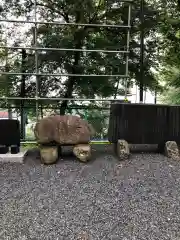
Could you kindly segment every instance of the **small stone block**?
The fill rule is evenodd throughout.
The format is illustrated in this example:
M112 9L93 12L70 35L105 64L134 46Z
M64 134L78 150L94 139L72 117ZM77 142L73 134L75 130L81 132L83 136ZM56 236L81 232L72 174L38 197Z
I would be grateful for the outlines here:
M87 232L83 232L81 233L77 236L77 240L91 240Z
M16 154L7 153L5 154L0 154L0 162L5 163L23 163L24 161L24 157L26 153L27 152L20 152Z
M165 155L169 158L176 160L180 160L179 150L176 142L174 141L167 141L165 144Z
M120 160L124 160L128 159L130 155L130 151L128 142L124 140L118 140L117 147L117 154Z
M73 152L76 157L82 162L86 162L90 160L91 156L91 146L88 144L80 144L76 145L73 149Z
M56 146L41 146L40 149L41 160L42 162L43 163L47 165L49 164L53 164L57 162L58 158L58 147Z

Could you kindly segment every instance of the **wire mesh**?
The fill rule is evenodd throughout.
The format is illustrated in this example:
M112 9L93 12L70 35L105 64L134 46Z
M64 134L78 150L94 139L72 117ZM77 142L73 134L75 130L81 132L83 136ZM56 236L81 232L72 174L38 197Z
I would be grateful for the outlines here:
M124 90L125 98L129 97L128 90L128 85L129 71L128 67L129 59L130 38L131 18L131 7L132 1L121 1L128 3L128 9L127 24L125 25L104 24L86 23L67 22L55 21L39 21L37 17L37 0L34 0L34 13L33 20L27 20L5 19L0 19L0 23L11 23L34 24L33 40L34 38L33 46L22 46L0 45L0 49L23 50L27 50L34 51L34 59L35 67L34 71L30 72L17 72L8 70L2 71L0 69L0 75L9 76L9 77L14 76L35 76L35 97L25 96L21 97L13 96L8 96L0 97L0 101L4 101L7 103L14 100L18 101L35 101L36 117L36 122L41 116L39 109L42 101L52 101L50 102L69 100L67 101L87 102L85 101L96 102L111 102L117 100L110 98L106 99L98 98L80 98L74 97L70 98L64 97L40 97L40 91L39 78L43 76L48 77L85 77L89 78L90 77L95 78L95 81L99 78L103 77L124 79L124 84L125 88ZM119 29L120 32L122 28L127 30L126 49L118 49L114 50L104 49L95 49L73 48L44 47L40 47L38 44L38 25L44 25L61 26L62 28L68 26L76 26L102 28L106 28ZM116 53L119 54L125 54L126 58L125 67L125 74L117 74L113 73L105 74L94 74L96 73L89 74L61 73L54 73L44 72L40 71L39 64L39 54L44 51L65 52L84 52L95 53L97 52L107 54L112 54Z

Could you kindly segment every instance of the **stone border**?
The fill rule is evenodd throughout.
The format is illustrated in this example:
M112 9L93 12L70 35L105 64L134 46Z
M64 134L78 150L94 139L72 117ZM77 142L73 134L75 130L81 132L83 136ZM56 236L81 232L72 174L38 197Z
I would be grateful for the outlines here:
M5 154L0 154L0 163L24 163L24 158L26 154L27 151L22 152L22 151L16 154L7 153Z

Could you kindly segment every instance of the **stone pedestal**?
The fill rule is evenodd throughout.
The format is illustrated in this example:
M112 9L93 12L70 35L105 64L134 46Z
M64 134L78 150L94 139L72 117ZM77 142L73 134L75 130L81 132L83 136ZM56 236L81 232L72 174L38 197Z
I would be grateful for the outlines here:
M118 140L118 142L116 146L116 153L118 157L120 160L124 160L128 159L130 155L130 151L128 142L124 140Z
M52 164L56 162L58 159L58 146L42 146L41 145L40 150L41 159L42 163L49 165L47 164Z
M91 146L88 144L78 144L80 145L76 145L73 149L73 152L76 157L82 162L86 162L90 160L91 156Z
M165 155L169 158L176 160L180 160L179 150L176 142L174 141L167 141L165 144Z

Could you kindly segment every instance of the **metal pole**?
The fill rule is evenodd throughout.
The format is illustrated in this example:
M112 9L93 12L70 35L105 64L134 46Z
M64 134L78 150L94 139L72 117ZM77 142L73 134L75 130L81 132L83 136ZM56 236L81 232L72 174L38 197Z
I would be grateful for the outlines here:
M26 76L24 75L22 75L21 80L21 89L20 96L22 99L20 103L20 110L21 126L21 139L24 139L25 137L25 126L26 122L25 115L24 103L25 93L25 84ZM26 59L27 55L25 50L23 48L22 53L22 59L21 66L22 72L25 72L25 67Z
M0 74L5 75L20 75L37 76L63 76L76 77L74 76L79 77L115 77L126 78L129 76L123 75L115 74L117 75L105 74L106 75L102 74L101 75L95 74L77 74L61 73L56 73L52 74L44 72L42 73L35 73L31 72L33 73L29 73L13 72L6 72L0 71Z
M155 89L155 92L154 103L157 104L157 91Z
M7 76L5 77L6 83L5 88L6 96L9 96L10 85L10 81L11 79ZM9 53L8 49L5 49L5 71L8 72L9 72L10 68L9 70L8 57ZM8 100L9 99L7 99L5 104L8 110L8 118L11 119L12 119L12 111L11 106ZM7 32L5 32L5 45L7 45L7 41L8 37L7 36Z
M9 72L7 71L9 71L8 58L8 49L5 49L5 71ZM9 76L7 76L5 77L6 81L6 95L8 98L9 94L9 83L10 81ZM7 98L6 105L7 103L8 113L8 117L9 119L12 118L12 114L10 113L12 113L12 109L10 108L10 104ZM7 40L6 38L5 44L7 44Z
M0 100L23 100L23 99L27 101L30 100L39 101L43 100L46 101L44 100L55 101L65 101L63 100L72 101L96 101L94 102L99 101L99 102L103 101L104 102L109 101L113 102L117 101L113 99L106 99L98 98L96 99L92 98L94 99L86 98L67 98L51 97L46 97L42 98L38 97L39 98L33 97L27 97L23 98L19 97L0 97ZM131 96L136 94L127 94L127 96Z
M38 121L39 117L39 105L37 99L38 101L39 93L39 86L38 71L38 57L37 42L37 0L34 0L34 18L35 22L34 33L34 38L35 54L35 65L36 81L36 96L35 94L36 98L36 121Z
M140 35L140 90L139 88L140 92L140 102L143 103L143 94L144 86L143 88L144 84L144 67L143 69L144 61L144 0L141 0L140 13L141 30Z
M48 51L64 51L81 52L92 52L109 53L117 53L121 54L128 53L128 51L115 50L97 49L84 49L86 48L80 49L63 48L50 48L34 47L26 47L18 46L20 47L12 46L6 46L0 45L0 48L11 49L22 49L31 50Z
M69 106L68 109L76 109L85 110L83 109L90 110L88 109L92 110L91 109L99 110L103 109L101 110L110 110L110 107L102 107L102 108L99 106L88 106L90 105L86 106L80 105L76 107L74 106ZM49 104L45 104L45 106L43 106L43 109L50 109L48 110L58 109L59 111L59 107L56 103L56 106L50 106ZM11 106L11 108L16 109L18 109L18 107ZM27 109L30 107L26 106L23 108Z
M135 99L135 103L137 103L138 88L136 83L136 94L134 95L136 95Z
M126 50L128 53L126 53L126 66L125 75L128 76L129 70L129 54L128 54L129 52L130 36L130 28L128 28L127 35L127 43ZM131 4L129 4L128 13L128 26L132 25L131 24ZM127 88L128 78L126 78L125 81L125 100L127 97Z
M68 23L64 22L52 21L54 22L46 21L35 21L37 22L33 21L19 20L11 19L13 20L7 19L0 19L0 22L13 23L19 23L36 24L34 23L45 25L50 25L67 26L77 26L94 27L111 28L126 28L130 27L126 25L121 25L105 24L98 24L88 23L90 24L82 23L72 23L74 22Z
M142 102L146 103L146 98L147 90L148 89L144 88L144 101Z

